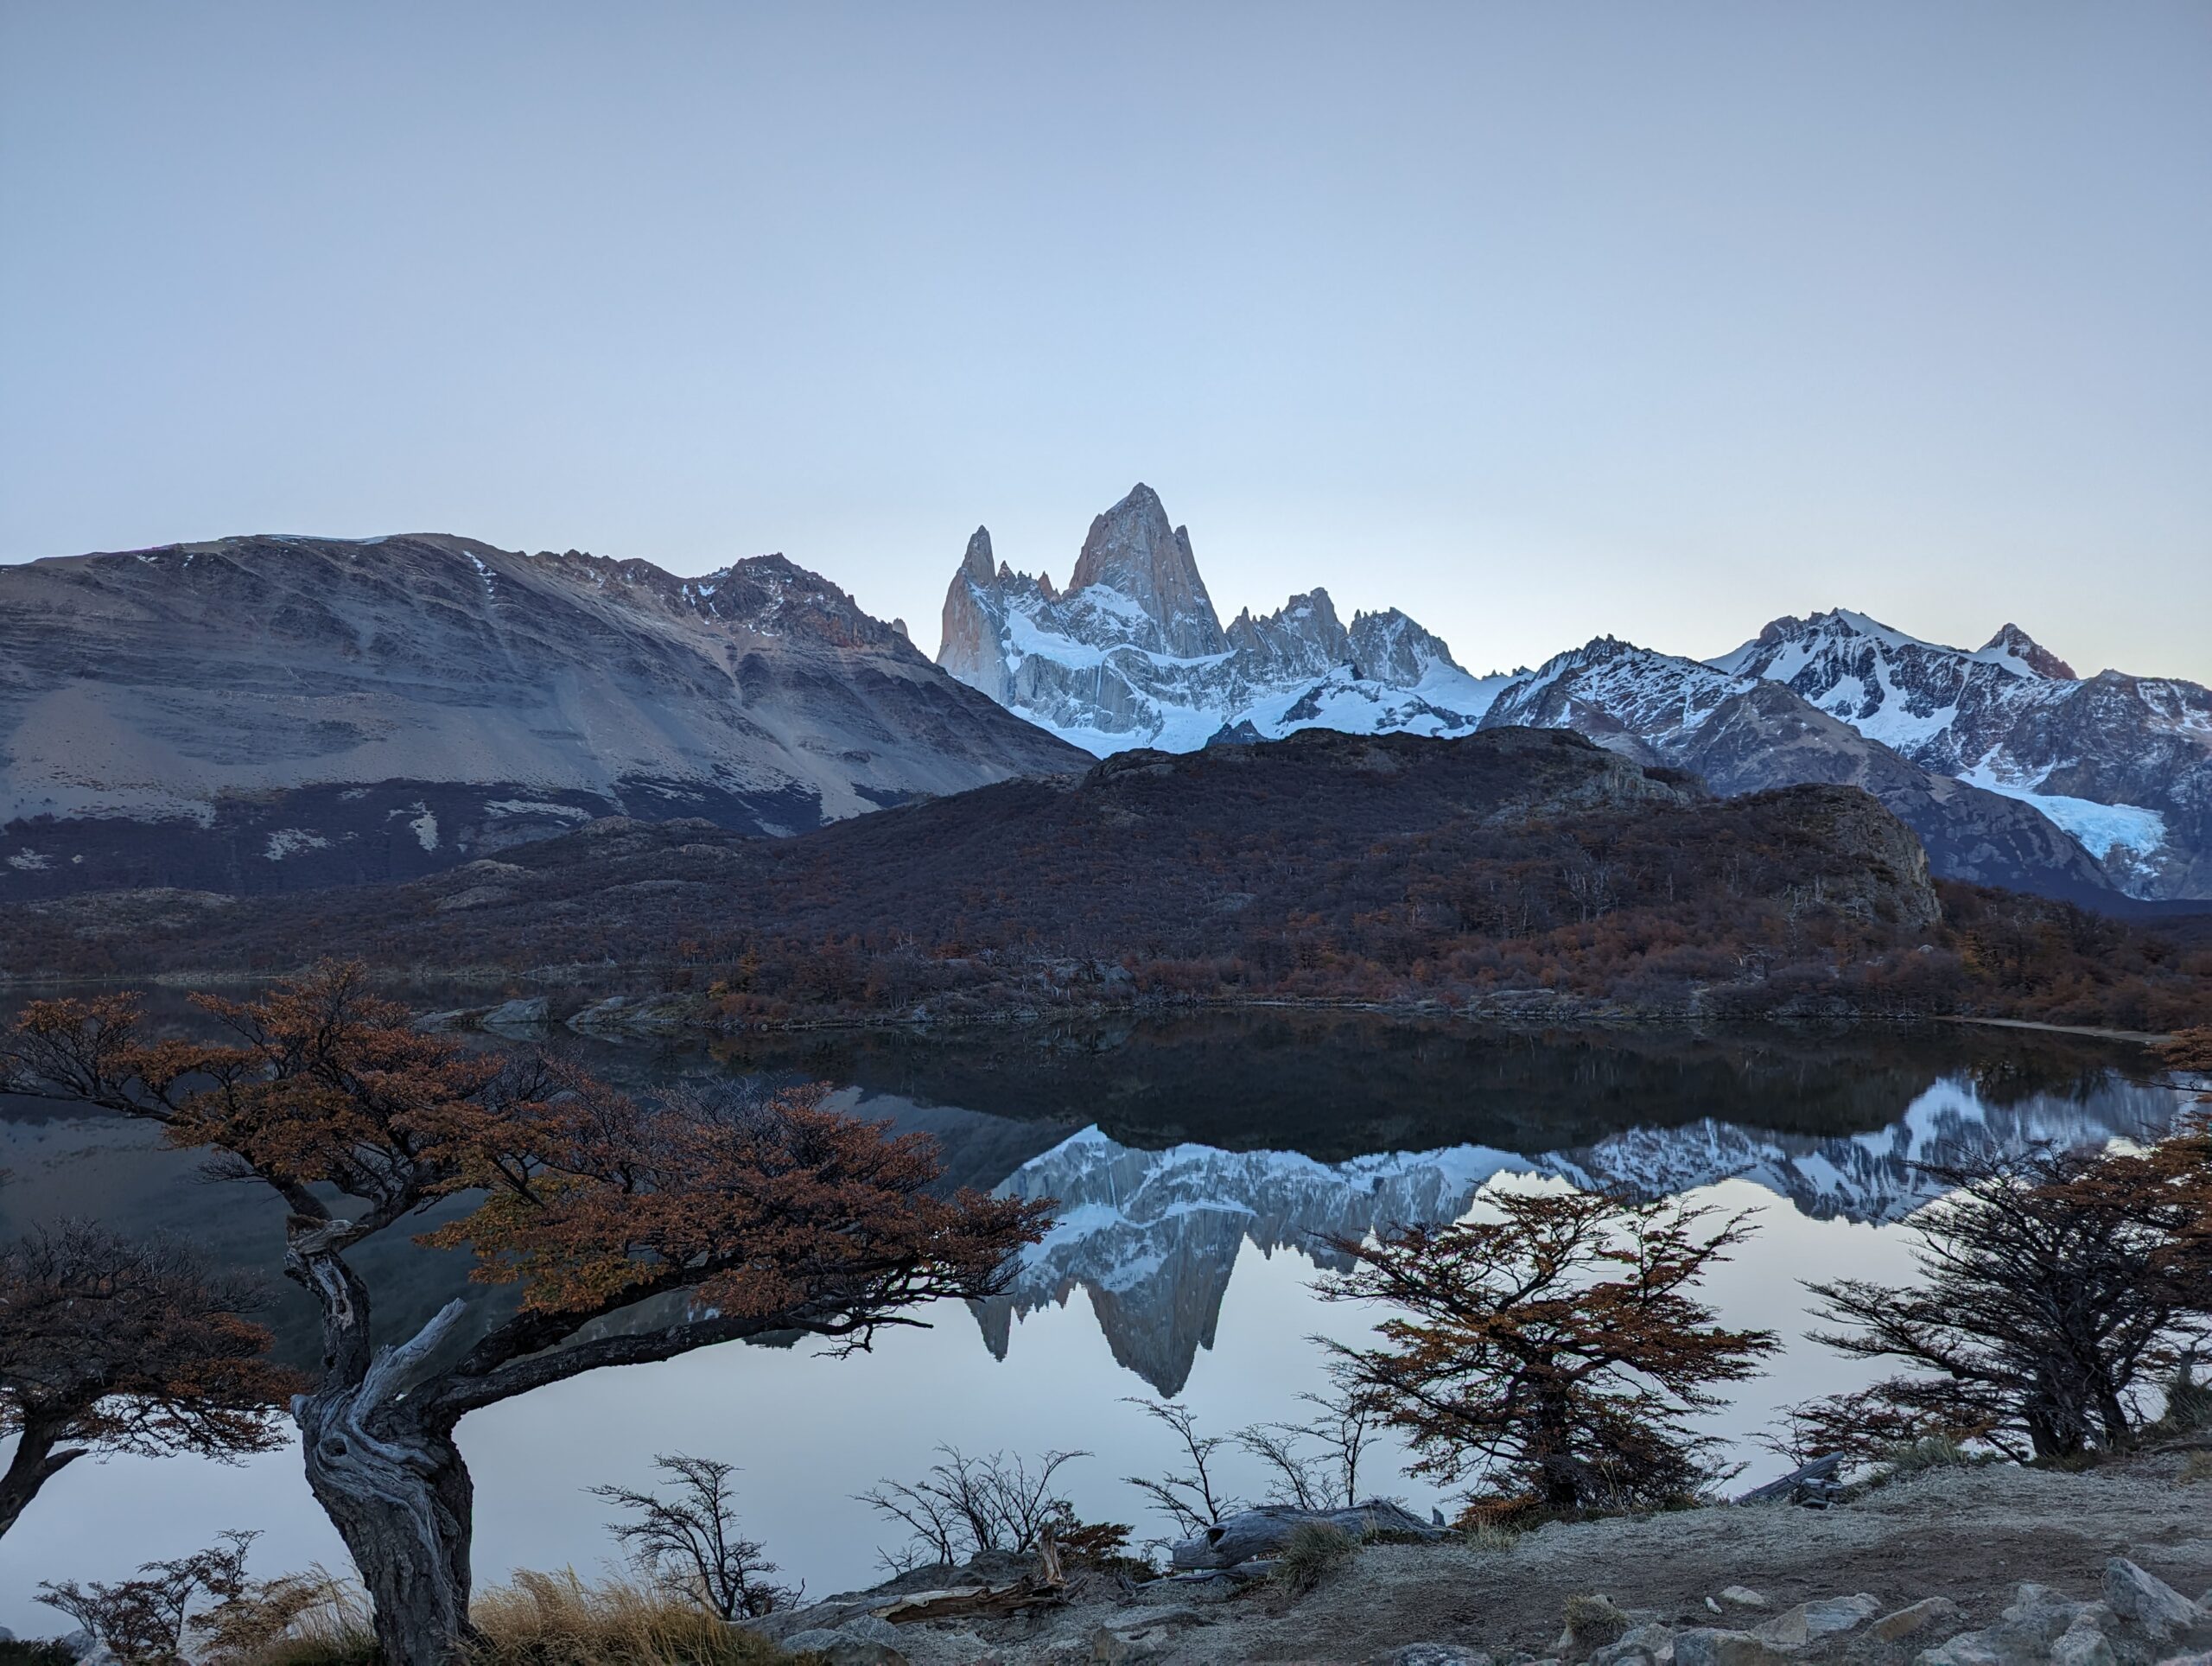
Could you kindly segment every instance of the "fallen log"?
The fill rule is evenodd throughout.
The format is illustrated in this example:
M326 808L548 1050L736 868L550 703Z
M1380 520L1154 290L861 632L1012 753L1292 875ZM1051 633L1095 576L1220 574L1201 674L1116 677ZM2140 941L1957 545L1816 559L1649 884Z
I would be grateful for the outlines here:
M1330 1526L1357 1539L1380 1533L1401 1533L1428 1540L1447 1537L1447 1530L1414 1516L1395 1504L1377 1498L1344 1510L1314 1511L1287 1506L1268 1506L1236 1513L1172 1547L1170 1565L1179 1570L1223 1569L1260 1558L1279 1555L1299 1529L1317 1525Z
M1735 1501L1739 1505L1770 1503L1818 1502L1824 1505L1840 1488L1839 1472L1846 1460L1843 1453L1834 1453L1815 1459L1788 1475L1740 1495Z

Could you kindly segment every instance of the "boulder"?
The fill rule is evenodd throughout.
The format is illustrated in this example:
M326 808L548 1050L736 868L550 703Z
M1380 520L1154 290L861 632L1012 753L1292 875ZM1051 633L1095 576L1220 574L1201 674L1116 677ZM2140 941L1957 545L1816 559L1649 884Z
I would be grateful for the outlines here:
M1599 1650L1590 1656L1591 1666L1638 1666L1638 1663L1649 1662L1652 1666L1671 1666L1675 1657L1675 1633L1668 1627L1659 1623L1649 1623L1632 1628L1613 1642Z
M2014 1599L2004 1611L2003 1617L2007 1625L2026 1630L2048 1644L2086 1618L2094 1631L2101 1620L2110 1617L2110 1610L2101 1604L2092 1605L2076 1600L2050 1587L2024 1581L2017 1587Z
M2126 1558L2115 1557L2107 1561L2104 1580L2104 1599L2121 1624L2158 1644L2178 1641L2208 1619L2203 1608Z
M1452 1644L1424 1642L1402 1645L1384 1654L1370 1657L1366 1666L1492 1666L1492 1657L1486 1653Z
M2051 1644L2050 1656L2052 1666L2118 1666L2117 1658L2109 1640L2094 1626L2083 1625L2069 1629Z
M1866 1593L1852 1596L1799 1604L1758 1628L1757 1635L1768 1643L1783 1649L1801 1649L1827 1637L1853 1631L1882 1612L1881 1599Z
M2019 1628L2000 1627L1965 1632L1938 1647L1924 1650L1916 1657L1915 1666L2041 1666L2047 1656L2044 1648L2032 1634Z
M841 1622L832 1629L844 1634L896 1647L901 1639L899 1629L888 1621L874 1614L862 1614Z
M1876 1619L1868 1629L1868 1636L1885 1644L1901 1644L1942 1628L1954 1627L1965 1618L1959 1606L1941 1597L1926 1599Z
M486 1030L532 1029L547 1025L550 1018L550 1004L546 997L536 996L509 1001L490 1010L479 1021L480 1027Z
M1748 1631L1699 1627L1676 1634L1674 1642L1673 1666L1778 1666L1794 1657L1756 1634Z

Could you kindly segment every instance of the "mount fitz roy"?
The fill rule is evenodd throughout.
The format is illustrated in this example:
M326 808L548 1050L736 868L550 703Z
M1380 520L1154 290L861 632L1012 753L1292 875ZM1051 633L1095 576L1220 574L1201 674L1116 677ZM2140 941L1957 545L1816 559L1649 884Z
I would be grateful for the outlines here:
M956 677L1058 735L1100 755L1139 745L1190 751L1219 734L1270 740L1304 727L1435 735L1470 733L1506 677L1473 678L1455 663L1443 642L1395 609L1358 614L1344 626L1325 588L1294 596L1277 613L1256 620L1248 610L1224 628L1198 572L1186 527L1172 527L1158 495L1142 483L1093 522L1063 594L1045 574L1033 578L995 562L988 529L976 531L946 595L938 663Z
M2090 902L2212 896L2212 693L2194 684L2107 671L2085 679L2010 623L1975 652L1924 642L1846 610L1777 620L1733 653L1701 664L1603 637L1526 672L1475 677L1459 665L1442 640L1395 608L1341 622L1325 590L1316 588L1262 619L1246 612L1223 628L1197 566L1187 528L1173 527L1157 494L1142 483L1093 522L1065 590L995 562L988 530L978 528L947 591L938 663L954 677L1064 740L1101 755L1135 747L1184 752L1211 742L1274 739L1305 727L1447 736L1509 725L1572 728L1643 763L1691 769L1724 795L1808 781L1861 785L1921 836L1937 874Z

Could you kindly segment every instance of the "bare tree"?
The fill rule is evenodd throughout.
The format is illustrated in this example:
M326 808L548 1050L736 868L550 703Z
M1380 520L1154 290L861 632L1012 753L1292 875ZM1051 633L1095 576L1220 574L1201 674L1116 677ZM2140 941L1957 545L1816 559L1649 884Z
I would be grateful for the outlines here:
M192 1246L167 1237L132 1241L91 1222L70 1221L0 1250L0 1435L16 1434L16 1450L0 1480L0 1535L6 1532L49 1479L88 1452L126 1452L147 1456L182 1451L225 1459L281 1444L278 1415L289 1396L307 1382L266 1360L270 1334L243 1316L263 1305L266 1295L255 1281L213 1269Z
M1213 1456L1234 1437L1197 1434L1194 1415L1182 1404L1133 1397L1128 1400L1172 1430L1181 1443L1190 1466L1187 1473L1171 1472L1161 1478L1125 1477L1125 1483L1143 1491L1186 1533L1199 1533L1238 1507L1238 1501L1218 1490L1212 1473Z
M939 1446L940 1461L912 1484L885 1480L856 1497L910 1529L908 1544L881 1554L881 1561L895 1573L925 1565L955 1565L990 1551L1025 1554L1037 1548L1048 1526L1074 1524L1072 1506L1052 1492L1053 1476L1065 1463L1090 1454L1077 1451L1048 1451L1032 1465L1018 1454L972 1458L954 1447Z
M655 1466L676 1485L673 1497L610 1485L590 1489L593 1494L632 1513L632 1519L612 1524L611 1532L627 1547L635 1564L662 1589L681 1599L695 1601L724 1620L763 1615L796 1605L804 1589L775 1584L767 1578L779 1569L766 1559L760 1544L741 1536L730 1478L734 1465L679 1453L656 1455Z
M198 1602L220 1603L238 1598L246 1589L245 1555L257 1533L232 1530L221 1535L217 1545L191 1556L142 1565L137 1578L111 1583L41 1583L38 1600L68 1615L118 1660L137 1666L170 1666L184 1658L185 1636Z

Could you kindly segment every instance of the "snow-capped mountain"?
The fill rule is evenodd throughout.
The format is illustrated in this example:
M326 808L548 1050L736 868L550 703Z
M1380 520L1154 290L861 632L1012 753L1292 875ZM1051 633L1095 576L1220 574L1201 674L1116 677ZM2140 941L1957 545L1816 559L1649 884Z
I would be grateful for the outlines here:
M1783 683L1820 709L1923 766L2030 804L2077 839L2126 892L2144 897L2212 895L2212 690L2177 679L2139 677L2109 670L2086 679L2011 623L1978 651L1923 642L1859 614L1838 610L1773 621L1744 646L1710 663L1720 671Z
M1513 725L1574 729L1639 761L1691 770L1719 793L1733 794L1808 782L1859 785L1919 835L1937 875L2089 900L2112 894L2105 873L2075 838L2035 810L2014 799L1923 767L1820 709L1783 684L1644 649L1608 637L1558 656L1502 690L1483 717L1484 729Z
M956 677L1053 734L1101 755L1134 747L1191 751L1227 729L1268 740L1316 726L1360 733L1462 734L1471 731L1504 677L1475 678L1459 667L1440 639L1395 609L1359 614L1344 626L1324 588L1295 596L1274 614L1255 618L1246 609L1224 630L1198 569L1186 527L1173 527L1157 494L1142 483L1093 522L1065 590L995 561L988 529L977 529L946 595L938 664Z
M1089 766L1090 760L944 675L893 625L869 617L835 585L778 556L755 557L690 581L641 561L506 551L468 538L425 535L355 541L261 536L0 566L0 901L95 888L162 886L242 893L414 877L605 816L699 817L760 834L794 831L914 797Z
M1899 1218L1935 1194L1919 1164L1960 1163L2047 1141L2069 1146L2162 1134L2187 1095L2113 1078L2082 1094L2041 1094L2006 1105L1985 1102L1965 1075L1931 1084L1888 1127L1834 1137L1781 1133L1714 1121L1630 1129L1579 1148L1519 1154L1475 1145L1367 1155L1333 1164L1281 1150L1230 1151L1194 1143L1141 1150L1090 1127L1027 1161L996 1189L1002 1195L1059 1199L1059 1218L1046 1239L1026 1251L1011 1288L977 1313L987 1342L1003 1357L1015 1319L1085 1289L1116 1359L1168 1397L1182 1390L1200 1347L1210 1347L1240 1249L1247 1243L1266 1256L1293 1248L1326 1267L1338 1262L1323 1241L1401 1224L1456 1219L1493 1180L1539 1176L1651 1200L1732 1179L1751 1180L1813 1218L1881 1223Z

